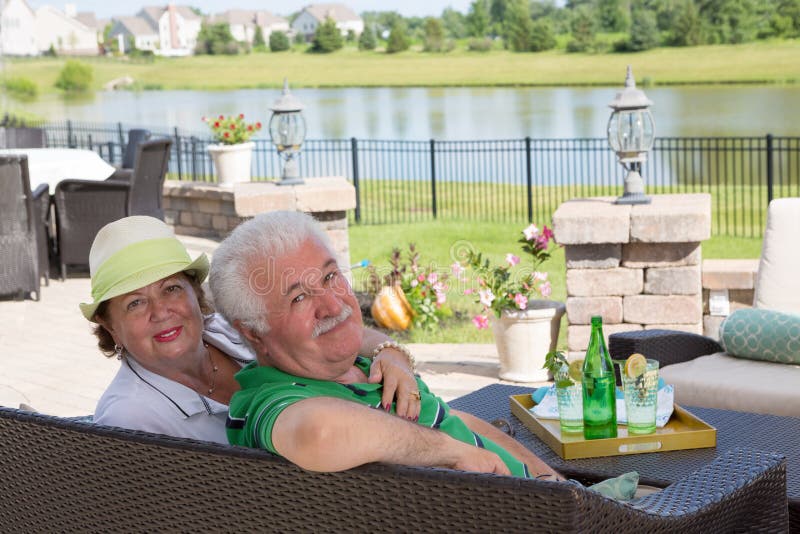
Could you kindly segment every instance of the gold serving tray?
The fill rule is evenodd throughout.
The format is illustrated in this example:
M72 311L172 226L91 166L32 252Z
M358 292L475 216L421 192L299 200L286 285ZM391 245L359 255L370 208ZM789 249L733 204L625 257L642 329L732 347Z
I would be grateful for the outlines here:
M676 404L668 423L662 428L657 428L655 434L628 436L626 425L618 425L618 437L605 439L585 440L582 433L561 433L559 421L555 419L539 419L530 410L535 404L530 394L511 395L509 399L511 412L532 432L564 459L574 459L657 452L686 449L716 447L716 429Z

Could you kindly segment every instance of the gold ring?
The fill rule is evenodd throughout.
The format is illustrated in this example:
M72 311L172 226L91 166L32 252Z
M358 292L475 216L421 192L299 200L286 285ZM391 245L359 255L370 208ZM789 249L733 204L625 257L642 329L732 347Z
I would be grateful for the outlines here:
M417 390L413 391L411 391L410 394L415 400L421 400L420 392Z

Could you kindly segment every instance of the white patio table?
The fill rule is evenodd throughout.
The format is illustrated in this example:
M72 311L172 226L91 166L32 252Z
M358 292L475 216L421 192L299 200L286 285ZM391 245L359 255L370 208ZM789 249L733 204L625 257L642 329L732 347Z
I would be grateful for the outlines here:
M35 149L0 149L0 155L17 154L27 155L31 190L44 183L49 184L51 194L53 193L57 184L64 179L78 179L102 181L111 176L115 168L102 159L95 151L84 149L56 148L39 148Z

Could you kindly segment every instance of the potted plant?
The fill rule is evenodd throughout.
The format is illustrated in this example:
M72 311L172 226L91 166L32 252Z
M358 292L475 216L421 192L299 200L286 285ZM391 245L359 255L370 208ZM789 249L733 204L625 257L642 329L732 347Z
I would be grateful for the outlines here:
M237 116L228 116L220 115L216 118L209 119L203 116L202 120L209 126L217 144L209 144L208 149L214 163L219 184L230 188L236 182L245 182L250 181L252 154L254 144L250 139L262 126L260 122L245 123L243 113Z
M413 242L409 247L407 262L403 262L399 248L394 248L390 257L390 271L381 277L374 265L368 268L368 287L373 299L370 311L373 318L379 326L393 330L406 330L410 328L426 328L431 329L437 326L442 319L453 314L446 302L447 274L439 274L433 267L423 268L419 262L419 255Z
M556 348L561 318L565 311L565 304L547 299L552 291L546 273L538 271L540 265L550 257L550 245L554 235L546 225L540 230L536 225L532 224L523 230L519 242L525 257L530 259L530 263L521 263L521 258L509 252L506 256L504 265L494 265L479 252L469 250L463 263L454 264L453 269L460 275L462 270L471 271L477 287L467 289L465 293L477 295L477 301L482 307L482 312L472 319L477 328L487 328L491 322L500 361L500 379L522 382L544 381L548 379L547 370L543 368L546 355Z

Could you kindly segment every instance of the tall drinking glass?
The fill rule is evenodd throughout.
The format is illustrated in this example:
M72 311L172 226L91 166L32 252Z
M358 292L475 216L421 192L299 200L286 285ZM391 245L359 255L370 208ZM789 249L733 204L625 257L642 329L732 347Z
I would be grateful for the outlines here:
M558 405L560 428L562 433L583 433L583 403L580 367L575 367L571 373L569 365L563 364L554 376L556 387L556 393Z
M646 359L647 364L643 373L635 377L628 376L624 371L624 366L621 373L625 405L627 417L627 429L629 435L653 434L656 429L656 421L659 361L651 359Z

